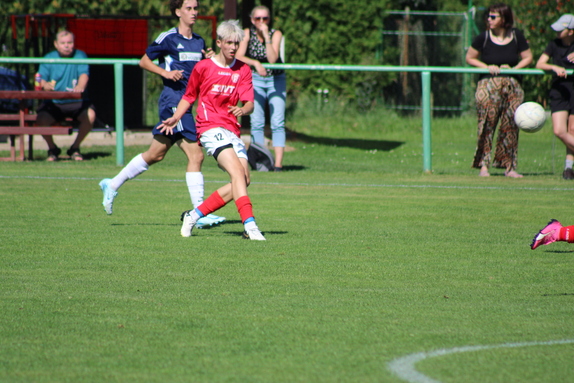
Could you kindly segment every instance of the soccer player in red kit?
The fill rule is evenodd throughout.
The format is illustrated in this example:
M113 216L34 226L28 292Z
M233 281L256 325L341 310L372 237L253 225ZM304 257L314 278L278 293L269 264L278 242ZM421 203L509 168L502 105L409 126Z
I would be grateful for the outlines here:
M250 181L249 168L245 146L240 137L240 125L238 121L241 117L252 113L254 106L254 96L251 71L248 65L234 58L244 34L236 20L222 22L217 29L217 45L220 51L210 59L202 60L194 67L185 92L173 116L165 120L158 128L170 134L185 112L197 99L196 125L201 145L206 149L208 155L213 156L221 167L229 174L231 182L220 188L212 194L197 208L183 212L181 216L182 221L181 236L189 237L197 220L219 209L234 200L244 226L243 238L254 240L265 240L254 219L252 205L246 189ZM240 100L243 106L237 106Z

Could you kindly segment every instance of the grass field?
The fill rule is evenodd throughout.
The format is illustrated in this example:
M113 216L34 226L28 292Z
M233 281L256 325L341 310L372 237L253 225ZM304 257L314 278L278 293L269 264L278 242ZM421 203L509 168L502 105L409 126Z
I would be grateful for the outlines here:
M479 178L470 165L475 145L474 118L433 121L433 174L423 174L421 121L388 115L348 121L336 115L294 124L284 173L253 173L250 191L258 224L267 237L267 242L241 240L242 226L233 205L220 211L229 221L218 227L195 231L191 238L179 237L179 214L191 205L184 181L184 156L176 149L142 176L122 186L111 217L103 212L98 181L117 173L114 147L85 148L88 161L48 163L39 160L25 163L0 163L0 382L571 382L574 369L574 247L561 242L530 251L531 237L552 217L572 225L571 201L574 183L561 179L564 148L553 137L549 126L537 134L520 136L519 170L526 178L508 179L495 169L491 178ZM228 179L208 157L204 166L207 194ZM392 370L391 362L417 353L417 364ZM127 147L127 161L146 147Z

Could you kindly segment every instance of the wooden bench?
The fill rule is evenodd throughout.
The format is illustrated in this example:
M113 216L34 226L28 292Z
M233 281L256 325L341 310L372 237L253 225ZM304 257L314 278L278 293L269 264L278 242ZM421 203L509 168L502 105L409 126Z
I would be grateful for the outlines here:
M57 135L62 134L67 135L72 133L72 126L53 126L43 127L33 126L36 120L37 114L29 114L26 104L24 100L36 99L40 100L47 99L82 99L82 93L72 92L40 91L4 91L0 90L0 99L17 99L21 101L19 113L7 114L0 114L0 134L9 136L10 144L10 157L0 158L0 161L8 161L25 160L25 153L24 136L28 134L28 159L33 161L33 135L37 134L44 135ZM19 137L19 155L16 159L15 136ZM16 126L6 126L1 124L2 121L18 122Z

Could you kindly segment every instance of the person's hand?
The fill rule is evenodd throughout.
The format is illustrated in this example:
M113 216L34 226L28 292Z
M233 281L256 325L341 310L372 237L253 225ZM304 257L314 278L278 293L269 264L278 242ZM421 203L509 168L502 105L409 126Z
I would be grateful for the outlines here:
M164 76L164 78L176 82L184 78L184 74L183 76L184 71L182 70L174 70L172 71L166 71L166 73Z
M570 53L567 57L567 60L571 62L574 62L574 53Z
M212 48L207 48L207 50L202 50L202 53L206 59L208 59L212 58L215 54L215 53Z
M168 135L172 135L173 134L173 130L177 124L179 120L174 117L171 117L161 122L163 123L158 126L158 128L162 134L163 133L164 133Z
M555 67L554 65L553 70L557 75L559 77L561 77L566 78L567 76L566 69L562 67L556 66Z
M48 91L53 91L55 88L56 81L53 80L49 82L48 81L44 82L42 89Z
M259 61L257 61L254 66L258 74L263 77L266 76L267 76L267 71Z
M85 88L77 86L71 91L74 92L83 93L85 89Z
M228 106L228 112L234 115L235 117L239 119L240 117L244 115L243 109L237 106Z
M269 30L268 24L265 22L260 22L255 25L256 29L262 32L264 38L267 38Z
M488 69L491 75L498 75L500 72L500 68L496 65L488 65Z

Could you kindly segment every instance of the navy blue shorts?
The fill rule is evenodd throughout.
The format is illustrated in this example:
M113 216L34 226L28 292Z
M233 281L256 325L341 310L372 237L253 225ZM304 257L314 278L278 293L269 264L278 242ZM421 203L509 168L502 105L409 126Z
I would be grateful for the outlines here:
M62 121L66 118L71 118L77 121L77 118L81 113L89 108L95 110L95 108L91 101L86 99L81 101L66 103L60 103L56 104L51 100L47 100L43 102L38 109L37 113L43 112L47 113L53 117L55 121Z
M153 135L161 135L166 137L170 139L173 144L183 138L185 138L193 142L198 142L194 117L192 113L190 112L184 114L178 124L174 129L174 135L168 135L159 131L160 130L156 128L161 124L161 122L156 125L152 131ZM163 121L173 116L174 112L176 108L172 107L166 107L160 109L160 121Z

